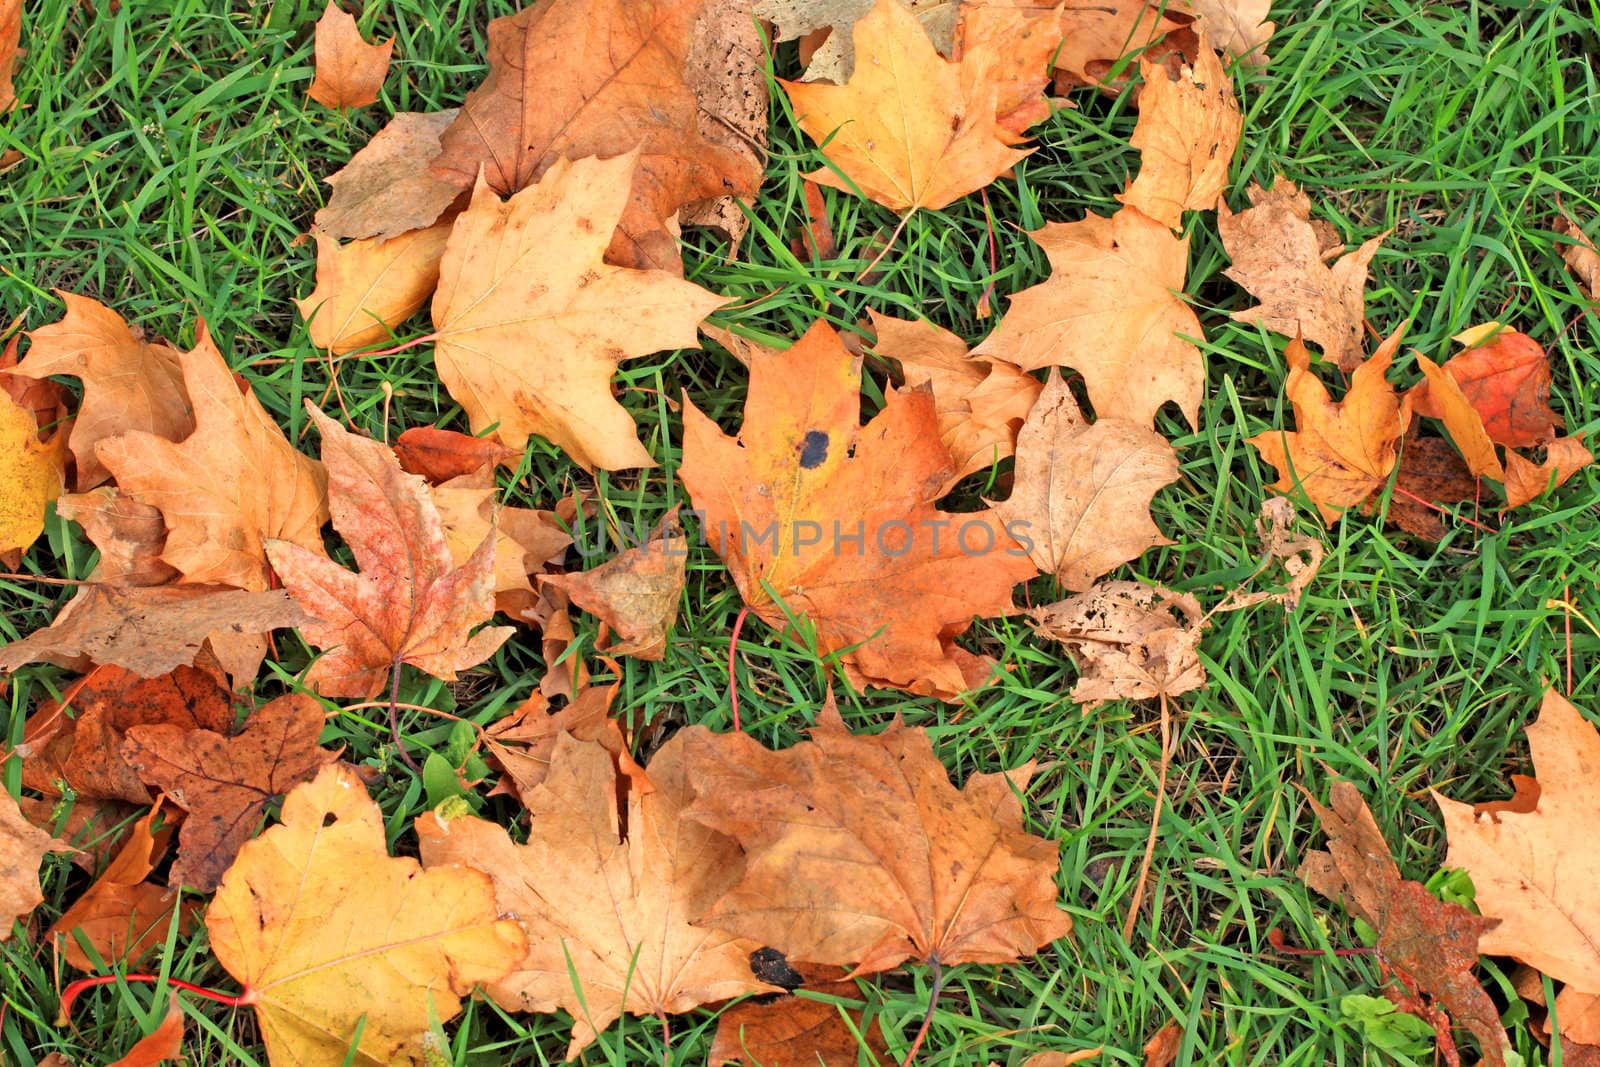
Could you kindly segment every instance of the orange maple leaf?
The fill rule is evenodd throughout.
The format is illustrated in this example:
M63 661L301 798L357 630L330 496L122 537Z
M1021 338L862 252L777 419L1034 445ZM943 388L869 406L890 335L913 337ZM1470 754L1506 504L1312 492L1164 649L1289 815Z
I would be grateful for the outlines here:
M308 92L310 98L330 108L356 108L375 103L387 72L394 45L393 39L377 44L367 44L362 38L353 17L339 8L333 0L328 0L324 12L316 23L314 41L315 78Z

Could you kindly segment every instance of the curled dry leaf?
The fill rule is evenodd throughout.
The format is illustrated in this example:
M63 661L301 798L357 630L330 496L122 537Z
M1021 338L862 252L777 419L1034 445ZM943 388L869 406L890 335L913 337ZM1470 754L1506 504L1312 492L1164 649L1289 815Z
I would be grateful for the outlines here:
M1558 249L1564 261L1578 281L1580 288L1591 301L1600 300L1600 253L1579 224L1569 215L1564 213L1554 224L1554 232L1571 238L1570 242L1558 244Z
M83 382L83 399L67 441L77 463L76 487L80 492L104 481L111 475L94 453L97 443L128 431L143 431L174 442L189 435L195 426L191 404L184 386L180 352L166 345L145 343L118 314L91 298L56 290L68 309L62 320L28 333L31 343L27 356L12 372L42 380L56 374L77 377Z
M382 1065L423 1062L423 1039L431 1020L450 1021L474 985L498 981L522 958L527 942L518 923L499 918L489 877L461 866L423 871L415 859L388 856L382 813L353 771L334 763L285 798L281 823L244 845L205 915L211 946L219 961L244 987L243 999L254 1007L270 1060L281 1063Z
M43 531L47 505L59 496L63 485L65 438L59 431L47 442L39 440L39 427L32 412L17 403L6 393L0 391L0 553L27 550Z
M465 566L486 537L494 540L492 581L496 610L518 619L535 604L535 593L529 577L548 563L560 559L573 541L552 512L499 505L494 477L486 466L431 488L430 495L439 513L446 543L457 566Z
M1416 353L1417 364L1424 374L1429 411L1442 421L1471 474L1504 481L1505 472L1496 452L1495 445L1486 430L1483 418L1455 378L1422 353Z
M422 476L435 486L461 476L472 474L485 467L512 464L521 453L505 446L492 438L481 438L433 427L414 427L401 433L392 446L402 469L408 473Z
M612 634L596 646L598 650L614 656L629 656L658 661L664 656L667 640L676 618L685 580L688 546L675 506L662 520L646 544L628 549L587 572L544 576L542 583L558 587L580 608L597 616Z
M436 358L441 379L466 411L475 433L489 431L505 445L521 450L532 433L546 436L586 468L620 469L655 465L638 440L631 416L611 395L610 380L620 360L668 348L697 348L696 325L724 299L659 270L629 270L602 262L605 244L624 208L638 156L631 153L607 160L556 161L538 182L504 202L486 182L476 186L469 208L457 218L445 254L432 313L437 332Z
M1432 896L1420 882L1404 880L1371 813L1354 784L1340 780L1331 786L1331 809L1310 801L1328 837L1327 851L1310 851L1297 874L1310 888L1330 899L1342 900L1348 909L1377 932L1376 952L1382 966L1401 980L1406 992L1391 997L1404 1010L1411 1010L1434 1024L1441 1051L1449 1063L1459 1064L1448 1023L1437 1018L1437 1008L1477 1037L1485 1065L1504 1067L1507 1039L1494 1003L1473 975L1480 951L1493 953L1494 920ZM1434 1000L1434 1006L1417 1000L1414 992L1419 989Z
M337 355L390 339L393 330L427 303L438 281L440 264L452 224L448 221L386 239L369 238L342 244L322 233L316 234L317 256L316 287L308 296L295 300L301 314L308 322L312 343Z
M746 852L742 876L699 921L770 946L796 961L854 967L853 976L887 970L909 959L936 960L941 964L1014 962L1071 931L1071 920L1056 902L1057 844L1025 832L1020 796L1032 774L1032 764L1001 774L974 775L960 791L952 785L924 730L907 728L897 720L879 736L852 736L830 703L806 742L776 753L744 734L714 734L696 725L682 731L688 777L697 799L684 816L736 839Z
M737 439L726 435L686 398L681 474L713 547L725 562L750 609L775 629L790 630L790 612L813 625L819 653L839 652L847 675L855 685L889 686L950 699L987 679L990 664L957 647L953 639L977 617L1010 613L1013 585L1034 575L1034 567L992 511L955 515L937 510L932 503L955 469L939 438L933 396L926 389L897 390L866 428L859 425L860 371L831 328L819 321L785 353L754 352L744 422Z
M157 1064L180 1058L182 1053L183 1025L184 1014L176 993L170 997L168 1010L156 1029L136 1042L123 1057L112 1063L109 1067L153 1067Z
M1143 424L1106 416L1088 424L1058 372L1052 369L1048 382L1018 436L1014 484L1011 496L993 506L1010 531L1023 542L1035 564L1070 590L1083 592L1105 573L1140 556L1148 548L1169 544L1150 516L1149 507L1156 493L1179 478L1176 453L1167 440Z
M317 747L325 719L320 703L305 694L287 694L255 710L237 735L209 729L160 724L128 727L121 753L143 782L158 789L189 814L179 830L179 852L169 876L169 886L213 892L240 849L259 829L268 803L295 785L313 778L322 766L336 759L339 753Z
M1138 101L1139 115L1130 143L1141 152L1140 168L1132 184L1117 198L1172 229L1180 229L1184 210L1211 210L1227 186L1229 168L1244 123L1229 78L1216 54L1203 43L1193 63L1182 66L1175 77L1162 65L1144 61L1139 65L1145 81Z
M675 735L652 758L647 776L635 770L620 781L611 753L599 744L582 742L564 733L556 737L549 776L525 795L532 817L528 842L516 846L501 826L473 817L446 818L431 812L416 821L423 862L431 870L473 867L493 878L498 909L516 918L528 932L526 953L510 973L485 987L498 1004L512 1011L566 1011L575 1018L568 1058L573 1058L621 1014L666 1015L746 994L778 991L753 976L747 961L759 944L690 923L734 884L742 874L739 846L725 836L681 817L691 798L682 765L685 734Z
M1048 1051L1034 1054L1024 1061L1022 1067L1071 1067L1071 1065L1082 1063L1100 1056L1104 1050L1101 1046L1093 1048L1076 1050L1070 1052Z
M1144 1067L1170 1067L1180 1052L1185 1029L1182 1024L1173 1019L1160 1028L1142 1047Z
M402 472L392 452L379 441L353 435L307 402L310 416L321 432L334 524L355 557L360 573L350 571L319 553L286 541L270 541L266 549L284 586L319 622L300 627L305 639L326 653L309 668L307 683L324 695L371 699L406 662L436 677L453 681L457 671L482 663L513 632L510 627L489 627L472 636L471 630L492 616L494 537L486 536L466 563L457 567L446 543L438 511L422 478Z
M394 45L393 39L369 46L362 38L353 16L341 10L333 0L329 0L316 25L314 39L315 79L308 91L310 98L330 108L356 108L375 103L387 72Z
M1580 435L1557 438L1546 445L1546 459L1541 463L1535 463L1515 453L1507 453L1505 487L1508 507L1520 506L1536 498L1553 486L1559 487L1579 471L1593 462L1593 456Z
M13 373L17 366L20 334L12 334L0 349L0 395L7 396L19 406L31 413L38 428L38 439L43 443L63 430L70 430L70 426L58 425L66 423L70 416L68 392L63 386L49 379L38 379Z
M22 814L15 799L4 789L0 787L0 941L10 940L15 920L28 916L43 900L38 874L40 864L45 854L51 852L74 852L73 847L31 824Z
M435 177L428 166L441 152L440 136L457 119L457 109L426 113L398 112L343 168L325 180L334 190L329 203L315 214L316 231L337 240L388 239L433 226L463 193L463 186Z
M527 808L534 789L547 779L557 738L568 734L580 741L599 743L624 769L633 767L619 724L610 716L610 706L616 695L617 684L607 687L591 686L579 690L565 707L554 713L548 712L549 700L541 693L535 693L512 714L490 726L484 733L489 755L507 776L490 794L508 793L518 796Z
M1033 609L1030 613L1035 632L1060 642L1072 655L1080 673L1071 698L1089 709L1108 700L1140 700L1161 696L1172 697L1204 686L1208 678L1196 652L1206 616L1195 597L1131 581L1108 581L1061 602Z
M1349 372L1361 365L1364 357L1364 293L1368 265L1387 233L1370 239L1356 251L1343 255L1329 267L1324 236L1310 220L1311 199L1290 180L1279 177L1269 192L1253 183L1248 191L1252 207L1235 215L1224 202L1218 202L1218 226L1223 245L1234 264L1224 272L1261 302L1231 315L1237 321L1258 322L1285 336L1301 336L1320 346L1325 358Z
M165 547L166 529L159 509L140 502L112 487L102 487L89 492L63 496L57 502L58 514L79 524L99 553L99 560L90 580L132 587L165 585L178 578L178 572L160 559Z
M1188 242L1136 208L1125 207L1109 218L1093 215L1072 223L1049 223L1029 236L1045 251L1051 266L1051 278L1010 297L1009 309L994 332L974 350L976 355L1008 361L1030 371L1054 365L1070 367L1082 373L1096 416L1150 425L1163 402L1175 402L1191 426L1195 426L1204 385L1204 365L1199 349L1184 337L1203 338L1200 322L1181 296L1185 283Z
M1468 348L1443 363L1443 370L1479 416L1485 432L1494 443L1515 448L1531 448L1549 443L1564 423L1548 405L1551 377L1548 359L1542 347L1529 336L1513 330L1496 330L1486 342ZM1445 419L1447 397L1435 397L1428 385L1418 385L1411 393L1414 410L1422 416ZM1466 340L1470 334L1462 334L1456 340ZM1492 330L1497 324L1485 324Z

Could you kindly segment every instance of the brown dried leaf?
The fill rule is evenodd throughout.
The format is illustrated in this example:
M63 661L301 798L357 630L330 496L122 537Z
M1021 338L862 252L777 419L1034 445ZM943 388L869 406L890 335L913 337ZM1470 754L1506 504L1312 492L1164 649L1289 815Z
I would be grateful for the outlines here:
M1564 213L1553 225L1554 232L1570 237L1572 242L1559 244L1558 249L1563 259L1578 281L1580 288L1591 301L1600 301L1600 253L1577 222L1569 215Z
M751 13L750 0L706 0L695 27L693 42L684 66L685 80L696 96L698 115L705 119L702 131L708 142L743 156L758 173L765 169L768 138L768 101L765 42ZM715 228L726 236L736 251L750 223L739 197L726 195L687 204L680 215L682 223Z
M576 606L599 617L611 634L596 646L598 650L614 656L632 656L647 660L661 660L677 613L685 579L688 551L687 539L677 518L678 507L674 507L662 520L646 544L625 550L588 572L544 576L540 582L562 589Z
M1269 60L1265 48L1275 29L1275 23L1268 21L1271 0L1173 0L1168 12L1187 14L1195 19L1195 29L1206 37L1217 49L1249 66L1260 68L1266 66Z
M394 44L393 39L377 44L368 44L362 39L353 16L341 10L333 0L328 0L324 12L316 24L314 49L315 78L308 92L310 98L330 108L356 108L375 103L387 72Z
M1129 144L1141 151L1141 166L1134 180L1118 198L1172 229L1181 229L1184 210L1212 210L1228 183L1228 173L1244 121L1231 82L1215 52L1203 45L1192 65L1183 65L1175 77L1164 66L1145 61L1139 64L1145 81L1138 100L1139 117Z
M166 528L158 509L138 501L113 487L101 487L86 493L65 495L57 501L58 514L80 524L100 554L97 566L89 576L91 580L130 587L167 585L179 577L178 572L162 560L166 539Z
M862 994L855 981L821 980L809 973L803 990L772 1000L754 997L725 1009L719 1014L717 1030L707 1061L709 1067L740 1061L756 1067L809 1067L857 1064L864 1050L870 1062L884 1064L892 1062L878 1016L867 1017L868 1006L847 1007L830 998L859 1002ZM828 971L837 979L844 973L834 968L808 968L811 972ZM831 999L813 999L807 992Z
M481 438L433 427L414 427L401 433L392 446L402 469L408 473L423 476L434 486L493 465L512 465L522 452L509 448L492 438Z
M0 788L0 941L10 940L15 920L27 917L44 899L37 872L44 855L49 852L75 852L70 845L37 828L23 817L16 801L7 790Z
M457 117L457 109L425 113L399 112L340 170L325 180L334 190L329 203L315 214L316 231L338 240L395 238L409 231L430 228L464 194L461 186L435 177L429 167L442 151L440 137Z
M1072 598L1030 611L1034 631L1066 646L1081 673L1071 698L1089 708L1108 700L1136 700L1178 695L1204 686L1208 677L1196 653L1205 615L1198 601L1191 595L1129 581L1105 581Z
M1594 457L1580 435L1556 438L1546 446L1546 459L1541 463L1536 464L1515 453L1507 453L1505 487L1507 508L1520 506L1536 498L1553 486L1559 487L1580 470L1592 463Z
M534 693L518 710L486 729L486 745L489 755L508 776L490 794L504 793L517 795L527 807L532 791L548 777L552 754L558 737L568 733L578 740L600 743L623 767L633 767L620 727L609 713L618 685L607 687L587 687L580 690L563 709L553 714L548 712L549 701L542 693Z

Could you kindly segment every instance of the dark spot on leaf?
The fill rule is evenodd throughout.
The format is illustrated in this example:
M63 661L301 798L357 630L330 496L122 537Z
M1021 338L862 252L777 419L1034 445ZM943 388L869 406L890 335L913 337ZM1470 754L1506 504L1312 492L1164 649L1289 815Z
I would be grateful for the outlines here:
M819 466L826 460L829 444L829 437L827 433L815 430L809 430L806 434L800 448L800 465L802 469L813 469Z
M804 977L789 964L783 954L774 948L764 947L751 952L749 959L750 969L755 976L764 982L792 990L804 984Z

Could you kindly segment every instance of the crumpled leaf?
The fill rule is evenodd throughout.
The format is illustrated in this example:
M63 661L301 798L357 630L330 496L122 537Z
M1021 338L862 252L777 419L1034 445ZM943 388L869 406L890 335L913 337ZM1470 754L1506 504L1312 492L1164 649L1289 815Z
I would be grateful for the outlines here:
M491 725L485 732L486 750L506 776L489 795L508 794L518 796L527 808L534 789L547 779L557 738L568 734L580 741L598 743L610 753L615 761L626 770L636 769L618 723L609 713L619 684L606 687L592 686L580 689L562 709L551 714L546 695L536 692L513 713Z
M162 559L182 574L186 582L223 584L257 592L272 588L264 545L267 539L290 541L318 554L322 552L321 526L328 520L326 478L321 465L296 451L274 419L249 390L243 392L201 322L195 349L180 356L185 389L194 406L195 430L179 444L145 431L132 431L96 444L95 455L114 475L121 491L160 510L168 531Z
M661 521L646 544L627 549L589 571L545 576L541 582L561 589L580 608L598 616L610 634L595 647L612 656L631 656L647 660L661 660L677 614L686 574L688 543L674 507Z
M1311 199L1289 180L1279 177L1269 192L1253 182L1248 192L1252 207L1235 215L1224 202L1218 202L1218 226L1223 245L1234 264L1224 272L1259 300L1259 304L1231 314L1235 321L1258 322L1285 336L1302 336L1320 347L1326 359L1348 372L1356 369L1364 359L1364 293L1368 265L1387 233L1372 238L1355 251L1341 256L1330 266L1324 261L1343 250L1337 243L1330 249L1325 235L1310 221Z
M101 555L90 579L125 586L152 586L168 584L178 578L178 572L160 559L165 547L166 529L159 509L138 501L113 487L101 487L86 493L70 494L57 499L57 514L79 524Z
M1580 435L1556 438L1546 446L1546 459L1537 464L1515 453L1507 453L1505 487L1507 507L1517 507L1529 502L1542 494L1553 485L1559 487L1580 470L1592 463L1594 457Z
M1326 897L1343 901L1349 910L1377 932L1376 952L1381 963L1433 998L1457 1023L1471 1031L1478 1040L1484 1064L1503 1067L1508 1043L1496 1006L1472 973L1481 952L1496 953L1489 942L1494 936L1495 920L1474 914L1462 906L1434 898L1421 883L1403 879L1378 826L1355 785L1339 780L1330 788L1331 809L1310 801L1328 837L1327 851L1310 851L1297 874L1309 887ZM1438 1030L1439 1044L1448 1062L1457 1062L1447 1026Z
M430 496L438 510L446 543L456 566L466 566L479 545L490 536L494 539L492 581L496 610L515 618L523 618L536 599L530 576L540 572L545 564L560 559L573 540L551 512L499 504L494 478L486 467L431 487Z
M1102 84L1113 67L1125 56L1146 49L1180 26L1181 22L1169 17L1177 5L1148 0L1095 0L1086 3L1076 1L1062 5L1060 17L1063 34L1060 50L1054 58L1058 89L1070 88L1070 84L1087 86ZM1049 11L1046 0L1039 0L1038 6Z
M1443 364L1443 369L1481 419L1484 431L1492 442L1514 448L1530 448L1549 443L1564 422L1548 405L1551 383L1549 363L1542 346L1526 335L1513 330L1496 330L1487 342L1472 346L1467 334L1457 337L1470 345ZM1420 385L1412 391L1413 409L1421 416L1445 419L1443 398L1436 399L1428 387Z
M736 839L746 852L743 877L698 921L773 947L791 960L853 967L852 976L888 970L913 957L943 964L1012 962L1071 932L1072 921L1056 902L1057 844L1025 832L1020 796L1033 772L1031 763L1002 774L973 775L960 791L952 785L925 732L896 722L876 736L851 735L831 703L822 709L809 741L775 753L745 734L714 734L697 725L682 730L688 779L697 797L684 816Z
M170 995L168 1011L156 1029L136 1042L123 1057L112 1063L109 1067L149 1067L182 1057L183 1026L184 1014L176 994Z
M485 467L504 464L509 465L522 453L505 446L492 438L481 438L433 427L414 427L403 431L395 441L393 448L402 469L408 473L422 476L435 486L455 478L473 473Z
M723 835L680 817L691 796L683 774L681 732L655 753L648 770L620 782L611 754L600 744L580 742L565 733L556 737L549 778L526 795L532 816L527 843L514 845L502 826L474 817L444 818L432 812L416 820L422 858L427 868L463 864L486 872L495 882L496 902L503 913L516 916L528 932L526 955L508 975L486 987L490 996L509 1011L568 1011L575 1019L568 1058L573 1058L621 1014L660 1015L684 1012L706 1003L775 989L752 975L747 960L758 944L690 923L740 878L739 846Z
M285 798L281 823L244 845L205 915L211 947L220 962L240 983L255 1012L270 1059L275 1063L384 1065L423 1063L423 1039L431 1019L448 1022L475 984L498 981L523 955L527 942L517 922L499 918L489 877L465 868L422 870L415 859L388 856L382 814L353 771L334 763ZM346 1059L359 1025L361 1039Z
M451 228L449 221L386 239L363 239L343 245L322 233L316 234L317 254L316 287L309 295L295 301L303 318L307 319L312 343L337 355L390 339L393 330L427 303L438 281L440 263Z
M318 702L305 694L286 694L255 710L238 733L160 724L128 727L121 754L144 782L159 789L188 814L179 831L179 852L169 874L169 886L213 892L243 844L257 833L267 804L299 783L312 779L322 766L336 759L339 753L317 747L325 716Z
M1195 20L1195 29L1225 54L1250 66L1258 68L1266 66L1269 60L1265 48L1276 27L1268 18L1271 0L1172 0L1169 11L1190 14Z
M1172 229L1181 229L1184 210L1212 210L1227 186L1229 168L1244 123L1230 80L1216 54L1203 43L1192 65L1185 63L1174 77L1163 65L1144 61L1139 65L1145 81L1138 101L1139 117L1129 143L1141 152L1140 168L1134 180L1118 198Z
M477 185L469 208L457 219L446 250L432 312L437 335L436 360L441 379L466 412L475 433L489 431L503 444L521 451L531 433L546 436L586 468L619 469L654 466L654 461L637 439L631 416L611 395L611 378L620 360L664 349L698 347L695 325L725 300L699 287L660 271L632 271L601 262L606 242L624 205L637 157L630 154L607 160L556 161L538 182L503 202L488 184Z
M65 438L58 432L47 442L40 442L38 425L32 412L15 402L10 396L0 391L0 553L28 549L43 531L47 505L59 496L63 485Z
M1011 147L1018 137L997 122L998 91L987 79L992 59L982 50L957 63L943 60L913 14L896 0L879 0L872 10L855 23L853 31L858 60L850 80L844 85L782 81L800 125L843 176L825 167L805 176L818 184L860 193L894 210L939 209L991 183L1029 153Z
M456 566L445 541L439 515L422 478L402 472L392 452L380 442L352 434L307 402L310 417L321 432L335 527L345 539L361 570L352 572L320 554L286 541L271 541L265 546L283 586L319 621L300 627L305 640L326 651L307 672L306 683L324 695L372 699L404 662L447 681L490 656L513 631L510 627L489 627L469 636L472 629L492 616L494 537L485 537L466 564Z
M1196 653L1206 615L1196 598L1160 587L1129 581L1107 581L1065 600L1030 611L1034 631L1062 643L1078 666L1079 674L1071 699L1089 708L1109 700L1136 700L1176 696L1205 686L1208 677Z
M15 920L26 917L44 900L37 872L44 856L48 852L74 852L72 846L33 825L23 817L16 801L7 790L0 788L0 943L11 938Z
M955 515L937 510L932 503L953 472L953 461L939 440L933 395L921 388L890 393L885 409L865 427L859 426L860 370L827 323L819 322L785 353L754 352L744 422L737 438L727 436L686 397L681 476L702 519L705 536L724 561L751 610L774 628L790 630L789 611L815 626L816 647L821 654L837 653L852 684L896 687L950 699L987 679L989 664L954 645L973 618L1011 612L1013 585L1034 575L1034 567L992 511Z
M429 228L463 195L463 187L432 175L429 165L441 152L440 137L458 115L457 108L425 113L399 112L342 169L324 180L334 189L329 203L315 214L316 232L338 240L392 239L410 231Z
M1043 391L1018 436L1013 488L1010 497L993 505L1008 530L1023 543L1035 565L1072 591L1085 591L1103 574L1142 555L1147 549L1170 543L1156 526L1148 510L1156 493L1180 477L1176 453L1168 441L1143 424L1105 416L1091 424L1085 419L1059 373L1053 369Z
M1199 320L1183 299L1189 242L1134 207L1123 207L1112 218L1090 215L1074 223L1049 223L1029 235L1050 258L1051 278L1010 297L1008 310L995 331L973 351L976 355L1005 360L1029 370L1052 366L1068 366L1082 373L1096 416L1150 425L1163 402L1175 402L1191 426L1195 426L1204 385L1204 365L1199 349L1184 337L1203 338Z
M30 351L12 373L42 380L54 374L81 378L84 387L83 401L74 420L68 442L77 464L76 488L81 492L106 480L111 475L95 454L97 443L130 430L144 431L175 442L193 432L194 416L181 371L182 354L168 345L144 342L119 315L94 299L55 289L68 308L62 320L29 332Z
M333 0L328 0L323 13L316 23L314 44L315 78L308 92L310 98L330 108L360 108L376 102L387 72L394 45L393 39L370 45L363 40L353 17L339 8Z
M1591 301L1600 300L1600 253L1575 219L1564 213L1553 225L1554 232L1571 238L1571 243L1562 243L1557 246L1562 258L1578 281L1580 288Z

